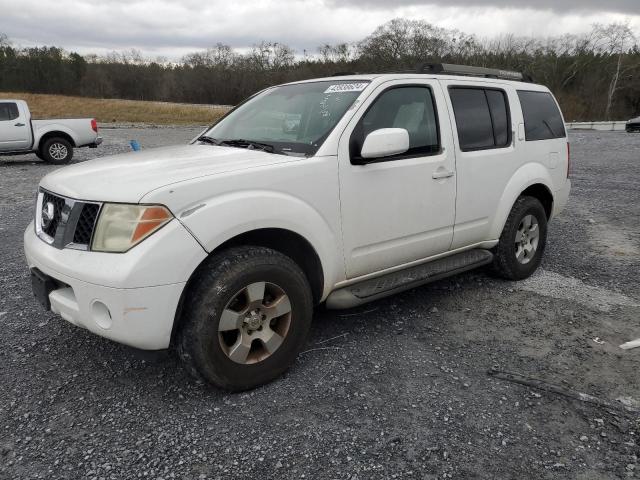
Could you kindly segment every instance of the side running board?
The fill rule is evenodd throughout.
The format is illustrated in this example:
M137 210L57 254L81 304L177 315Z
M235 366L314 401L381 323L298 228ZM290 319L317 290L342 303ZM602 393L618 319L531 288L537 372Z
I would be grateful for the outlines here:
M332 309L342 309L355 307L406 290L438 280L491 263L493 259L493 254L487 250L479 249L474 249L395 272L361 282L332 292L326 300L326 307Z

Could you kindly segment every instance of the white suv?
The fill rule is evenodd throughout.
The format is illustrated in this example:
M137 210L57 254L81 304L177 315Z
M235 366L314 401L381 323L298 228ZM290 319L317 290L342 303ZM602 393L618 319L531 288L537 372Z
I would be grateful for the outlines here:
M568 145L563 117L551 92L516 73L450 65L428 65L416 73L339 76L271 87L254 95L188 145L133 152L78 164L50 173L40 183L34 220L23 237L35 295L43 305L72 323L113 340L144 349L164 349L174 344L191 373L230 391L250 388L276 378L293 362L308 333L314 305L323 302L330 308L348 308L488 263L504 278L517 280L531 276L542 260L549 220L564 207L570 190Z

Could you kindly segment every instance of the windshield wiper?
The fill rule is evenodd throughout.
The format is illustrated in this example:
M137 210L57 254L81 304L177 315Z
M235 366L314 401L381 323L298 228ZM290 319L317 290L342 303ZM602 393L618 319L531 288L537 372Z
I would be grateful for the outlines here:
M241 139L230 139L219 141L218 145L226 145L234 147L246 148L251 149L257 149L265 151L269 153L273 153L276 148L272 145L267 143L263 143L249 140Z
M207 143L214 145L219 145L219 141L211 137L204 135L201 136L197 138L197 140L202 142Z

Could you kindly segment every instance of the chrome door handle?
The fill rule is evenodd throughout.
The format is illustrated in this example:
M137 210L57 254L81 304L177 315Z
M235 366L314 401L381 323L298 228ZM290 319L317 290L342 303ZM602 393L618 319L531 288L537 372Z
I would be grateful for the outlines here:
M25 126L25 124L23 123L19 123L21 122L17 123L13 126L20 127Z
M433 173L432 178L436 180L449 178L454 176L455 172L451 171L443 170L438 170Z

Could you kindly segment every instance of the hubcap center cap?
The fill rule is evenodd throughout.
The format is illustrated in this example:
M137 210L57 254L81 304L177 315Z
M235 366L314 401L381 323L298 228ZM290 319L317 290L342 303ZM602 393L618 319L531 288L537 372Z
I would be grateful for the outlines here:
M248 313L244 320L246 327L250 330L257 330L262 324L262 316L260 310L256 309Z

